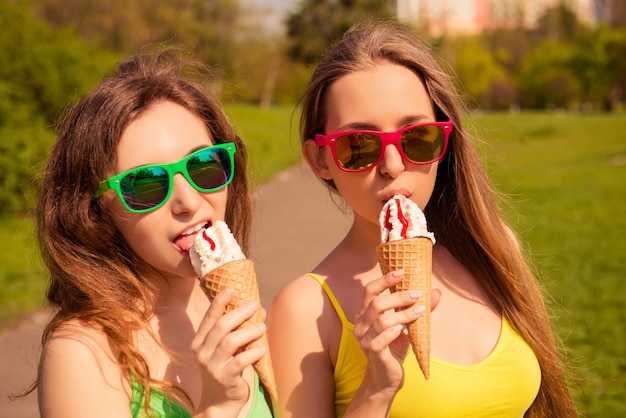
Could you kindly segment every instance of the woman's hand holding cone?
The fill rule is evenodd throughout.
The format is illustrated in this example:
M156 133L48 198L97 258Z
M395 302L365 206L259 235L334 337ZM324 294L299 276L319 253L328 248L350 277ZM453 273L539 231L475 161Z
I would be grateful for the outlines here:
M373 392L388 391L394 394L401 387L404 377L402 364L408 352L409 342L407 338L398 338L401 334L405 324L414 321L422 314L418 300L422 293L415 292L403 292L391 293L387 291L401 281L403 275L403 271L395 271L371 282L365 286L363 295L359 309L355 318L354 334L368 359L368 366L363 384L371 386ZM416 309L399 310L414 305Z
M241 324L249 320L262 309L257 303L251 302L226 313L227 307L233 299L234 295L232 288L228 288L216 295L192 342L191 348L195 353L197 362L201 364L202 394L197 406L197 412L206 412L211 411L218 416L228 416L239 411L248 400L252 390L243 377L244 370L249 366L260 360L266 353L266 349L262 346L240 351L240 347L248 344L260 338L265 332L264 324L242 328ZM229 334L229 338L224 338Z

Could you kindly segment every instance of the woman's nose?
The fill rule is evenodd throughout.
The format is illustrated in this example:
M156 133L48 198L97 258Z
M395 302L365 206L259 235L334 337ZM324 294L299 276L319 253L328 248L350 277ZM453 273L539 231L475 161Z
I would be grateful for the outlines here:
M402 156L400 152L395 145L390 144L385 147L383 151L383 155L378 165L378 170L383 176L387 176L393 178L397 177L401 173L405 170L404 162Z
M201 192L197 191L187 180L181 173L176 173L173 178L172 192L170 198L170 205L173 212L178 214L187 213L193 213L198 210L201 204L202 200Z

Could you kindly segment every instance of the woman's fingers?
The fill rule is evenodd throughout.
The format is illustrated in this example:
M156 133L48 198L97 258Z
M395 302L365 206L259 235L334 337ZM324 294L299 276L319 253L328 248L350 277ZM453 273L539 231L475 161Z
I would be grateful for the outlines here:
M372 349L379 352L381 348L376 345L372 346L375 341L381 341L387 344L391 343L397 336L395 330L403 328L403 325L414 321L422 315L425 309L424 305L416 304L416 299L403 296L396 298L387 298L390 299L403 301L410 300L407 302L402 302L402 306L406 306L406 304L413 305L406 309L397 310L389 309L378 311L378 315L371 320L370 319L358 321L355 325L354 334L361 343L362 349ZM370 309L363 318L373 314L376 309ZM387 337L394 335L391 339Z
M265 323L239 328L243 323L251 318L259 308L257 302L248 302L227 313L224 313L233 296L232 289L225 289L216 296L212 302L203 321L200 325L197 333L192 343L192 349L198 353L202 351L212 353L218 349L224 358L232 356L242 347L261 337L265 332Z
M401 279L403 274L403 270L398 270L390 273L370 282L365 286L360 306L356 314L357 317L361 317L367 309L373 299L398 283Z
M223 316L227 306L233 300L234 292L232 288L225 288L223 291L219 292L211 302L204 319L200 325L196 334L196 338L194 339L194 343L200 344L206 335L213 327L216 322Z
M402 269L391 273L369 283L365 286L364 295L356 317L356 321L361 328L360 332L364 332L374 325L380 333L382 330L400 323L404 324L417 318L416 311L409 309L404 311L403 309L411 306L417 304L422 296L422 291L408 291L389 293L385 291L392 287L401 280L403 272ZM397 310L401 312L399 315L382 315L388 312L390 313ZM355 331L359 332L356 328Z
M253 324L249 321L261 308L257 302L248 302L227 312L227 308L233 299L233 289L227 288L218 294L213 300L192 342L192 347L201 370L202 384L202 395L199 405L199 410L219 407L224 411L234 405L239 409L250 396L250 389L244 377L244 370L261 359L266 354L267 348L252 344L264 335L266 331L266 323ZM267 315L262 310L262 316Z

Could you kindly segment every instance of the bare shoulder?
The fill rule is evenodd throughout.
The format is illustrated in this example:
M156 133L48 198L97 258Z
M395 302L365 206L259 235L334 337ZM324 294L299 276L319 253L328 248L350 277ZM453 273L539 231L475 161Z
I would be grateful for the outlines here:
M76 417L85 415L94 416L130 416L129 404L130 390L104 334L98 329L82 324L77 321L70 321L54 331L44 348L42 355L41 374L38 388L40 408L44 417Z
M271 309L291 309L298 306L300 311L303 307L321 310L324 298L324 292L319 282L309 275L303 275L287 283L277 294L273 301Z
M270 309L267 332L278 391L278 397L283 400L279 406L280 410L278 415L284 417L327 417L334 416L332 387L333 389L332 360L334 355L328 337L330 330L337 329L329 320L329 303L320 284L312 276L304 275L289 283L277 294Z
M304 275L297 278L287 284L278 292L273 301L270 310L269 316L270 320L274 319L281 323L296 321L296 322L313 320L322 313L324 305L324 295L323 290L319 283L312 277L308 275Z
M108 349L107 339L103 332L96 327L88 325L77 320L72 320L64 323L54 330L49 339L46 348L51 349L55 349L59 347L69 349L77 349L80 351L89 346L96 346L102 349Z
M44 360L44 365L68 362L67 366L93 363L97 363L100 367L108 368L116 363L115 357L108 342L106 337L102 331L94 327L75 321L69 321L57 329L53 332L44 348L43 356Z

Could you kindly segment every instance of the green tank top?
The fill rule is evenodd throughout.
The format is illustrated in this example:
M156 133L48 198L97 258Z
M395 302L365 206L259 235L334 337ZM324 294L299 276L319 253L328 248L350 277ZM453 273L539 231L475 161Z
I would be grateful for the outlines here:
M150 388L150 401L149 410L151 418L191 418L191 413L178 403L166 395L160 390L156 388ZM272 415L265 399L263 387L260 385L258 375L255 373L253 396L252 406L246 418L272 418ZM143 408L145 394L144 387L136 382L133 376L131 379L132 395L130 405L130 410L133 418L146 418Z

